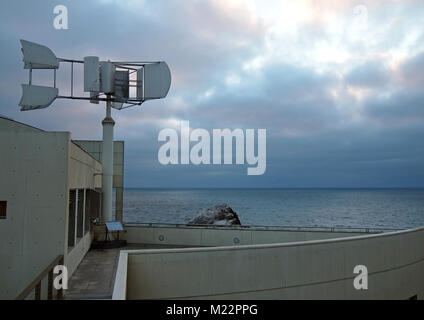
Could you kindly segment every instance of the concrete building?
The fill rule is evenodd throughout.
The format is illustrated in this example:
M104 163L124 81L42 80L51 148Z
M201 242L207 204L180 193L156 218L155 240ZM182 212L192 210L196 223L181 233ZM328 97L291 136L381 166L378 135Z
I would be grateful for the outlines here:
M124 141L114 141L114 145L113 170L113 179L112 186L115 190L114 215L116 221L123 221L123 198L124 176ZM103 146L102 141L88 140L73 140L74 143L78 145L87 152L98 161L102 164L102 154Z
M72 274L90 247L93 236L91 220L101 216L101 184L102 164L70 139L72 135L68 132L47 132L0 116L0 166L1 170L0 191L1 216L0 223L0 299L13 299L59 255L63 255L69 274Z

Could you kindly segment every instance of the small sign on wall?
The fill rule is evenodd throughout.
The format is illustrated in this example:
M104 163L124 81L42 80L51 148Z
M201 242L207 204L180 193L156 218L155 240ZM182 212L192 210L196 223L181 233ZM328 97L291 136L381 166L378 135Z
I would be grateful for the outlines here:
M123 231L123 227L120 221L108 221L110 222L105 222L106 226L108 231Z
M0 201L0 219L6 219L7 205L7 201Z

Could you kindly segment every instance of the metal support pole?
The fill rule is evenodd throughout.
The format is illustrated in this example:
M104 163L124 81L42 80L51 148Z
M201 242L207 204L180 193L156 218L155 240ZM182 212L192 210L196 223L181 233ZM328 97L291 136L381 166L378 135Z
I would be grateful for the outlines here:
M73 96L73 62L71 62L71 96Z
M112 193L113 171L113 138L114 134L113 129L115 123L111 116L111 102L109 99L106 103L106 118L102 121L103 129L103 149L102 153L103 175L103 221L113 221L112 212Z

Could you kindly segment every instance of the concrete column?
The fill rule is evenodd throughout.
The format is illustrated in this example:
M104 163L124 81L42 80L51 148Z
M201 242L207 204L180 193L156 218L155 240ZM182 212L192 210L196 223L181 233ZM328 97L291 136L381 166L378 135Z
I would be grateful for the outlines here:
M103 131L103 149L102 153L103 175L103 221L113 221L112 212L112 194L113 172L113 153L114 125L115 123L111 116L111 102L107 100L106 105L106 118L102 121Z

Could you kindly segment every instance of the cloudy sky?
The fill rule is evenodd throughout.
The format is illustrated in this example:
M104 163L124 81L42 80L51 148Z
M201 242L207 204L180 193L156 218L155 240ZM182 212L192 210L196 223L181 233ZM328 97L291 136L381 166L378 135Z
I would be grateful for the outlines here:
M73 139L101 139L101 121L104 117L104 106L80 101L58 100L47 109L20 113L18 105L21 93L20 84L27 81L27 73L22 67L19 38L48 45L58 57L79 59L91 55L113 60L166 60L172 72L171 89L166 99L146 103L141 106L113 112L115 122L115 138L126 141L125 187L424 187L424 1L301 1L162 0L156 1L115 0L81 1L1 1L0 8L1 71L0 76L0 114L47 130L70 131ZM209 131L222 128L267 129L267 170L263 176L250 176L246 174L247 165L160 165L157 156L159 147L158 134L162 128L179 128L179 120L188 120L192 128L203 128ZM57 30L53 27L54 7L59 4L67 6L69 30ZM61 95L68 92L69 66L62 65L57 75ZM50 84L52 71L34 71L34 84ZM76 84L82 81L81 70L77 68Z

